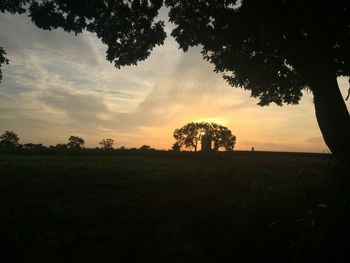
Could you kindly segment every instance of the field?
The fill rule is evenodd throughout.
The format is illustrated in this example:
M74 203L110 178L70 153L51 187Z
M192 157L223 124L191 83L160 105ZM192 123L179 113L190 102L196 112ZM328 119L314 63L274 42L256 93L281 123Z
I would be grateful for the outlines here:
M247 152L220 153L215 155L173 154L164 152L149 154L124 154L112 156L77 155L73 156L61 155L52 156L42 155L0 155L0 262L183 262L267 262L275 259L281 262L335 262L348 252L348 243L342 241L349 235L346 195L338 184L339 176L330 155L318 154Z

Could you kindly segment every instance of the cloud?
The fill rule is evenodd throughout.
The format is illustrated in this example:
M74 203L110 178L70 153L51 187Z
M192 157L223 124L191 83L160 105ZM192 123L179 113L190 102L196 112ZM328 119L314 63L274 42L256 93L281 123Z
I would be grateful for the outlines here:
M45 90L40 94L38 99L44 103L48 106L60 111L66 113L68 117L75 121L86 125L86 124L90 123L94 125L104 119L101 118L102 114L110 112L108 108L104 102L104 97L97 93L93 94L65 88L60 88L58 89L49 89Z
M223 81L220 77L211 72L211 66L203 61L197 49L194 49L185 54L182 54L176 61L176 66L161 77L158 80L150 90L147 95L137 106L134 111L123 114L119 114L117 118L128 128L134 129L138 127L148 127L166 124L177 117L184 115L183 111L191 107L191 110L204 112L203 105L207 98L212 99L216 97L219 99L224 89L228 91L227 86L224 88L222 87ZM206 82L202 81L206 76Z
M165 149L170 148L173 141L172 134L174 129L194 120L214 120L221 121L237 135L237 149L249 149L254 145L257 149L272 150L324 150L324 144L316 139L320 134L315 118L311 95L305 95L300 105L280 107L275 106L259 107L256 99L250 97L250 92L229 86L220 75L213 72L213 65L202 59L199 46L184 53L178 49L178 45L171 36L166 39L164 46L156 47L148 59L138 63L137 67L124 67L118 70L105 60L106 46L93 34L85 32L77 36L58 30L48 32L36 28L27 17L23 16L5 14L0 17L0 46L4 46L10 59L10 65L3 66L4 78L0 86L0 130L14 130L29 141L51 144L65 141L69 135L83 136L89 146L96 146L99 140L107 137L115 139L117 146L137 147L143 144ZM167 20L166 9L161 9L160 19ZM348 84L347 79L341 77L340 82L343 88ZM170 32L173 26L166 21L166 32Z
M1 28L0 35L1 43L7 51L9 58L14 58L18 61L22 62L25 60L30 59L31 53L35 51L40 52L42 57L55 57L60 60L68 60L75 63L85 64L91 66L96 66L98 62L95 50L87 34L78 35L78 37L71 33L69 34L60 29L49 31L42 30L35 27L27 16L21 15L1 14L0 21Z

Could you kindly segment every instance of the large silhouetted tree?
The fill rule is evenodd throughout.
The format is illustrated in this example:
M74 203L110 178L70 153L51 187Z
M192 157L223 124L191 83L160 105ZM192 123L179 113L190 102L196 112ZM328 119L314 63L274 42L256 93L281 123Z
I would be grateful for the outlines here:
M199 143L204 135L208 135L213 145L212 150L217 151L222 148L228 151L232 151L236 142L236 138L228 128L214 123L210 123L202 122L199 123L193 122L187 124L182 127L175 130L173 135L176 141L174 144L179 151L181 147L188 148L193 148L196 153Z
M223 74L230 85L250 90L253 97L258 97L260 105L278 104L297 104L301 98L303 89L309 89L313 93L317 120L324 139L331 151L342 164L350 164L350 116L338 87L337 76L350 76L350 1L336 0L323 3L319 1L285 0L260 1L254 0L192 0L164 0L165 4L169 9L170 20L176 25L172 34L185 52L191 46L201 45L203 57L215 65L215 71ZM1 0L0 5L0 12L27 13L38 27L51 30L60 27L69 32L79 33L85 29L96 34L108 46L107 59L114 63L116 67L133 64L146 58L155 45L162 44L165 37L163 22L155 22L158 11L163 4L163 0L127 0L123 1L105 0L48 0L44 1L30 0Z
M179 43L181 48L186 51L190 46L201 45L203 57L215 65L215 71L223 74L229 84L251 90L251 96L259 98L259 105L268 105L273 102L279 105L286 104L297 104L301 98L303 89L310 89L314 96L314 102L318 123L326 143L334 155L344 164L350 163L350 117L338 87L337 76L350 76L350 1L334 1L323 3L314 1L290 0L275 0L267 1L243 0L240 7L237 1L222 0L212 1L196 0L192 1L182 0L165 0L170 9L170 20L177 25L172 34Z

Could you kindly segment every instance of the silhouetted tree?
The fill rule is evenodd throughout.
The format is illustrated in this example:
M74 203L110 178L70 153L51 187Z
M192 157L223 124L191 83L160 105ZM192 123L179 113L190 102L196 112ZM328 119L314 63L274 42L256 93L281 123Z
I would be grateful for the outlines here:
M179 152L181 149L181 147L178 142L175 142L172 146L172 150L176 152Z
M203 133L205 132L205 123L199 123L191 122L178 129L175 129L174 133L173 135L175 139L177 144L181 147L189 148L193 148L196 153L198 147L198 143L200 142L202 134Z
M228 151L233 151L236 142L236 138L228 128L214 123L212 123L208 126L210 127L209 133L210 132L212 138L213 144L213 151L217 151L221 148L223 148Z
M350 117L338 87L337 76L350 76L350 1L332 1L326 4L300 0L288 1L275 0L269 1L243 0L240 7L238 1L166 0L166 4L170 7L170 20L177 25L172 34L185 52L189 47L201 45L204 58L215 65L215 71L223 74L230 85L251 90L251 96L259 98L259 105L268 105L273 102L279 105L286 104L297 104L301 98L303 89L310 89L313 93L317 120L325 142L337 159L343 163L350 163Z
M113 149L114 140L112 139L107 139L109 138L105 139L104 139L100 142L99 143L102 147L104 149Z
M75 136L70 136L68 140L69 142L67 143L67 147L70 149L82 149L82 148L84 144L84 140L82 138Z
M50 148L52 148L62 150L68 149L68 148L67 144L65 144L59 143L61 144L57 144L53 147L50 146Z
M154 150L154 148L151 148L150 145L143 145L138 149L141 150Z
M175 130L173 135L176 141L174 145L177 144L178 147L192 148L197 152L198 144L204 135L208 135L212 142L214 146L212 150L216 151L222 148L228 151L233 150L236 140L236 138L228 128L214 123L208 123L204 122L198 123L192 122L185 125L181 128Z
M44 150L48 148L46 147L41 144L26 143L27 144L25 144L21 147L25 150L36 151Z
M4 150L15 150L19 148L20 148L19 140L20 140L17 134L12 131L5 131L5 133L0 136L0 148Z
M337 77L350 75L350 1L334 0L326 4L297 0L291 1L273 0L269 1L243 0L241 7L238 0L164 0L165 4L169 9L170 21L176 24L172 34L185 52L192 46L201 46L204 58L215 65L215 71L223 74L230 85L251 90L251 96L259 98L259 105L282 104L297 104L301 98L303 89L310 89L313 93L317 120L326 144L339 161L344 164L350 163L350 116L337 84ZM154 46L164 42L165 35L163 22L154 20L163 4L162 0L139 1L89 0L48 0L44 1L28 0L1 0L0 5L0 12L27 13L38 27L50 30L60 27L69 32L79 33L85 29L96 34L107 46L107 59L118 67L136 63L147 58Z

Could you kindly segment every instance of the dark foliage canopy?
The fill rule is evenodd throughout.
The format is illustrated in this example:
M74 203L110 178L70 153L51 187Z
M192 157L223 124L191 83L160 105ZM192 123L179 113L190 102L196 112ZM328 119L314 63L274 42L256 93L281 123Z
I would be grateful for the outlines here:
M68 140L67 147L70 149L80 149L84 146L84 142L85 143L83 138L76 136L70 136Z
M231 129L230 131L227 127L214 123L210 123L208 126L207 124L208 128L207 133L211 136L213 143L213 149L214 151L218 151L220 149L224 149L227 151L231 151L233 150L236 143L236 136L232 134Z
M14 150L20 147L19 140L20 140L17 134L12 131L5 131L5 133L0 136L0 148L3 150Z
M143 145L139 147L139 150L147 150L145 151L152 150L156 150L149 145Z
M100 142L99 143L103 149L113 149L114 140L112 139L107 138L105 139L104 139Z
M47 147L46 147L42 144L35 144L31 143L27 143L23 145L22 146L23 150L34 151L43 151L47 149Z
M177 25L172 34L179 43L181 48L186 51L191 46L201 45L204 57L215 65L215 70L223 74L225 79L232 85L239 86L252 91L251 95L260 99L260 105L267 105L272 102L280 105L284 103L296 104L302 95L301 90L307 87L313 87L312 80L319 77L319 72L315 66L327 67L337 76L349 76L350 72L350 2L337 0L327 3L317 1L289 0L275 0L267 1L245 0L241 1L219 0L214 1L196 0L191 1L183 0L166 0L166 4L170 7L170 20Z

